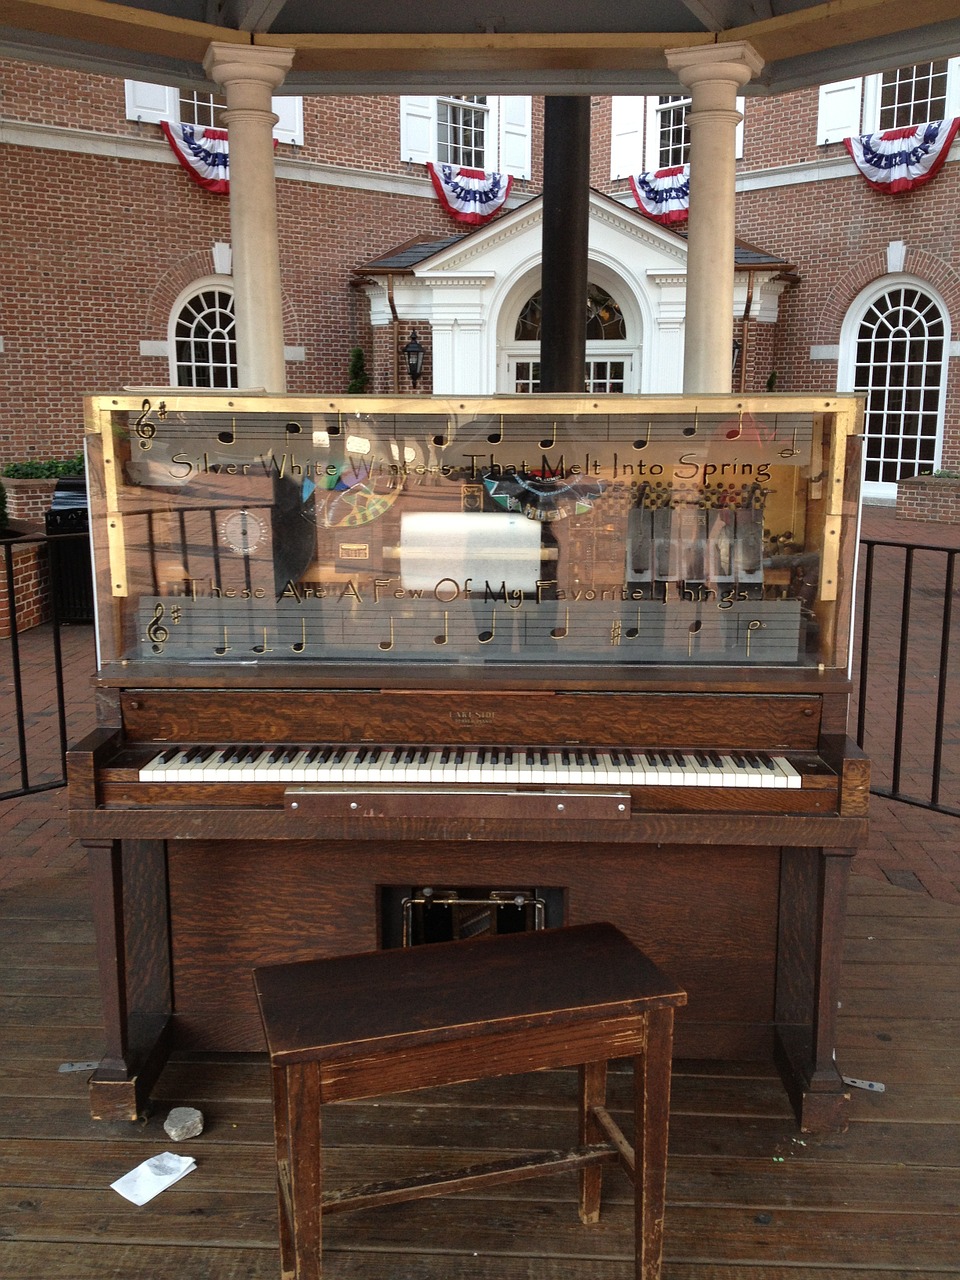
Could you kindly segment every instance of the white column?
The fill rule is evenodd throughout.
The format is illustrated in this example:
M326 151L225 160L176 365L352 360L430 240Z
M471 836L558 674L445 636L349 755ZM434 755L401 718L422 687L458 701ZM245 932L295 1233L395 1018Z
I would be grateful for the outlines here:
M762 69L763 59L744 41L665 51L668 64L691 94L690 125L690 196L684 361L684 393L730 393L731 385L735 227L735 132L741 117L735 106L739 90Z
M207 76L222 88L228 105L224 116L229 132L230 207L239 387L282 394L286 389L272 128L279 118L272 112L271 99L292 64L294 50L245 46L216 42L210 45L203 61Z

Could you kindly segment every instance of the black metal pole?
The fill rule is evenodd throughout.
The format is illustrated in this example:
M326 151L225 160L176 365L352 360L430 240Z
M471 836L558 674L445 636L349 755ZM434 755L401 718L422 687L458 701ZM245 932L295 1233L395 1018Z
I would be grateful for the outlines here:
M549 96L545 99L542 258L540 389L541 393L584 392L589 208L590 116L591 99L587 96L567 97Z

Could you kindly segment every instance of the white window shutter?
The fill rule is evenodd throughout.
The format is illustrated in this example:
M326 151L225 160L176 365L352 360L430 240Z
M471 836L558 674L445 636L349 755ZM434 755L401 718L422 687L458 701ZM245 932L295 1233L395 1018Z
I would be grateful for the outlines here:
M145 82L125 80L126 119L150 123L159 123L163 121L174 123L179 120L179 93L177 88Z
M498 169L517 178L530 178L532 171L532 99L528 96L502 96L500 100L499 130L500 134Z
M303 99L298 96L285 96L272 98L272 109L279 118L273 130L273 135L279 142L303 146Z
M645 170L644 115L645 98L636 96L612 96L611 101L610 179L624 178L641 172Z
M861 132L861 108L863 81L858 77L820 86L816 144L820 145L841 141L847 137L859 136Z
M659 97L654 96L644 98L645 116L644 141L644 153L643 162L638 168L638 172L654 172L661 168L660 157L660 116L658 111Z
M436 98L419 96L403 96L400 100L400 157L402 161L424 164L436 159Z

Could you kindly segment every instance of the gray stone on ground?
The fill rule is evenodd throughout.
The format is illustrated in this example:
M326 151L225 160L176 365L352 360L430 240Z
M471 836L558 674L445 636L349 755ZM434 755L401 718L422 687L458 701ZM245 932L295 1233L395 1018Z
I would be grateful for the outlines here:
M176 1107L171 1110L163 1126L166 1133L174 1141L183 1141L197 1136L203 1132L203 1116L199 1110L189 1107Z

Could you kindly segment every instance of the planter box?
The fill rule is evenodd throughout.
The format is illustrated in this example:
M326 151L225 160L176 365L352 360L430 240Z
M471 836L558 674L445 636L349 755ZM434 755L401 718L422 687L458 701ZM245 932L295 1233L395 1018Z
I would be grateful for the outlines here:
M921 475L898 481L897 490L896 519L901 520L919 520L955 524L960 524L960 478L943 476Z
M24 479L0 477L0 481L6 490L8 519L19 527L24 522L35 526L42 532L45 514L49 509L57 483L56 479Z

